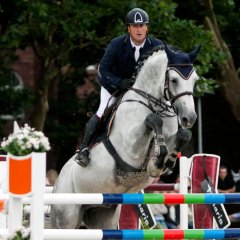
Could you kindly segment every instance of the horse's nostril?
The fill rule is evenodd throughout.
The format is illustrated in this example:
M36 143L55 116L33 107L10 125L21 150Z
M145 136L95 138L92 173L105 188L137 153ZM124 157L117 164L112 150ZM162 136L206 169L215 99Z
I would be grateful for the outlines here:
M188 123L188 119L185 117L183 117L182 120L182 125L185 127L187 127Z

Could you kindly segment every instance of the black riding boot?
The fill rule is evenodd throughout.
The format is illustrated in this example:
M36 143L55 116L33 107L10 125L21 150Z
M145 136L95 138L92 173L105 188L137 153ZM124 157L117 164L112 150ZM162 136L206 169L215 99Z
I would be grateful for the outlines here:
M96 131L97 130L100 119L97 115L93 115L90 119L86 125L86 128L85 133L82 144L81 143L79 150L76 152L78 153L75 159L76 162L83 167L85 167L89 164L90 160L89 155L89 149L88 147L89 145L92 141Z

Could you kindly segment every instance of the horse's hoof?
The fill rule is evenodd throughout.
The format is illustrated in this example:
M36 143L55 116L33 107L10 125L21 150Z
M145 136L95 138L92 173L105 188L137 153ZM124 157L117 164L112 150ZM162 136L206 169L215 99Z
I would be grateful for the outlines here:
M173 170L171 169L164 169L162 175L164 176L168 176L172 174L173 172Z
M81 167L85 168L89 165L90 159L86 158L79 158L77 155L75 159L75 160Z
M192 132L188 129L182 129L182 128L178 130L176 138L176 151L180 152L182 149L186 144L187 143L191 140L192 136Z
M75 160L80 166L85 168L86 167L87 167L90 161L89 155L90 153L88 148L87 147L85 148L81 150L81 149L77 151L77 156L76 154Z

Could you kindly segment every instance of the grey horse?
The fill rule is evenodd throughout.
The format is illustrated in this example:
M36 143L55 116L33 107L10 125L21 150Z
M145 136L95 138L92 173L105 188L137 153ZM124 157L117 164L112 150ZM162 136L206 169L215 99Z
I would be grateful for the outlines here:
M193 64L200 50L200 46L187 53L170 49L166 44L154 49L142 59L134 76L135 84L123 96L116 109L108 135L91 149L90 155L91 161L87 167L83 168L74 161L75 155L65 164L60 173L54 187L53 193L130 193L137 192L151 184L154 178L166 173L171 172L175 164L178 154L191 137L190 129L197 118L194 105L193 92L194 85L199 78ZM89 205L70 205L66 203L66 205L52 205L50 218L52 228L77 229L83 224L88 228L95 229L117 229L121 205Z

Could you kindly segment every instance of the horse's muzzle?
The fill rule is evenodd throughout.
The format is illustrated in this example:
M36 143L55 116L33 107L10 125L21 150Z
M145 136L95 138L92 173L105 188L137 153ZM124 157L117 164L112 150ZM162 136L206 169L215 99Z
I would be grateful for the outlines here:
M184 128L191 128L194 124L197 118L197 116L195 112L190 113L188 115L180 116L179 117L180 125Z

